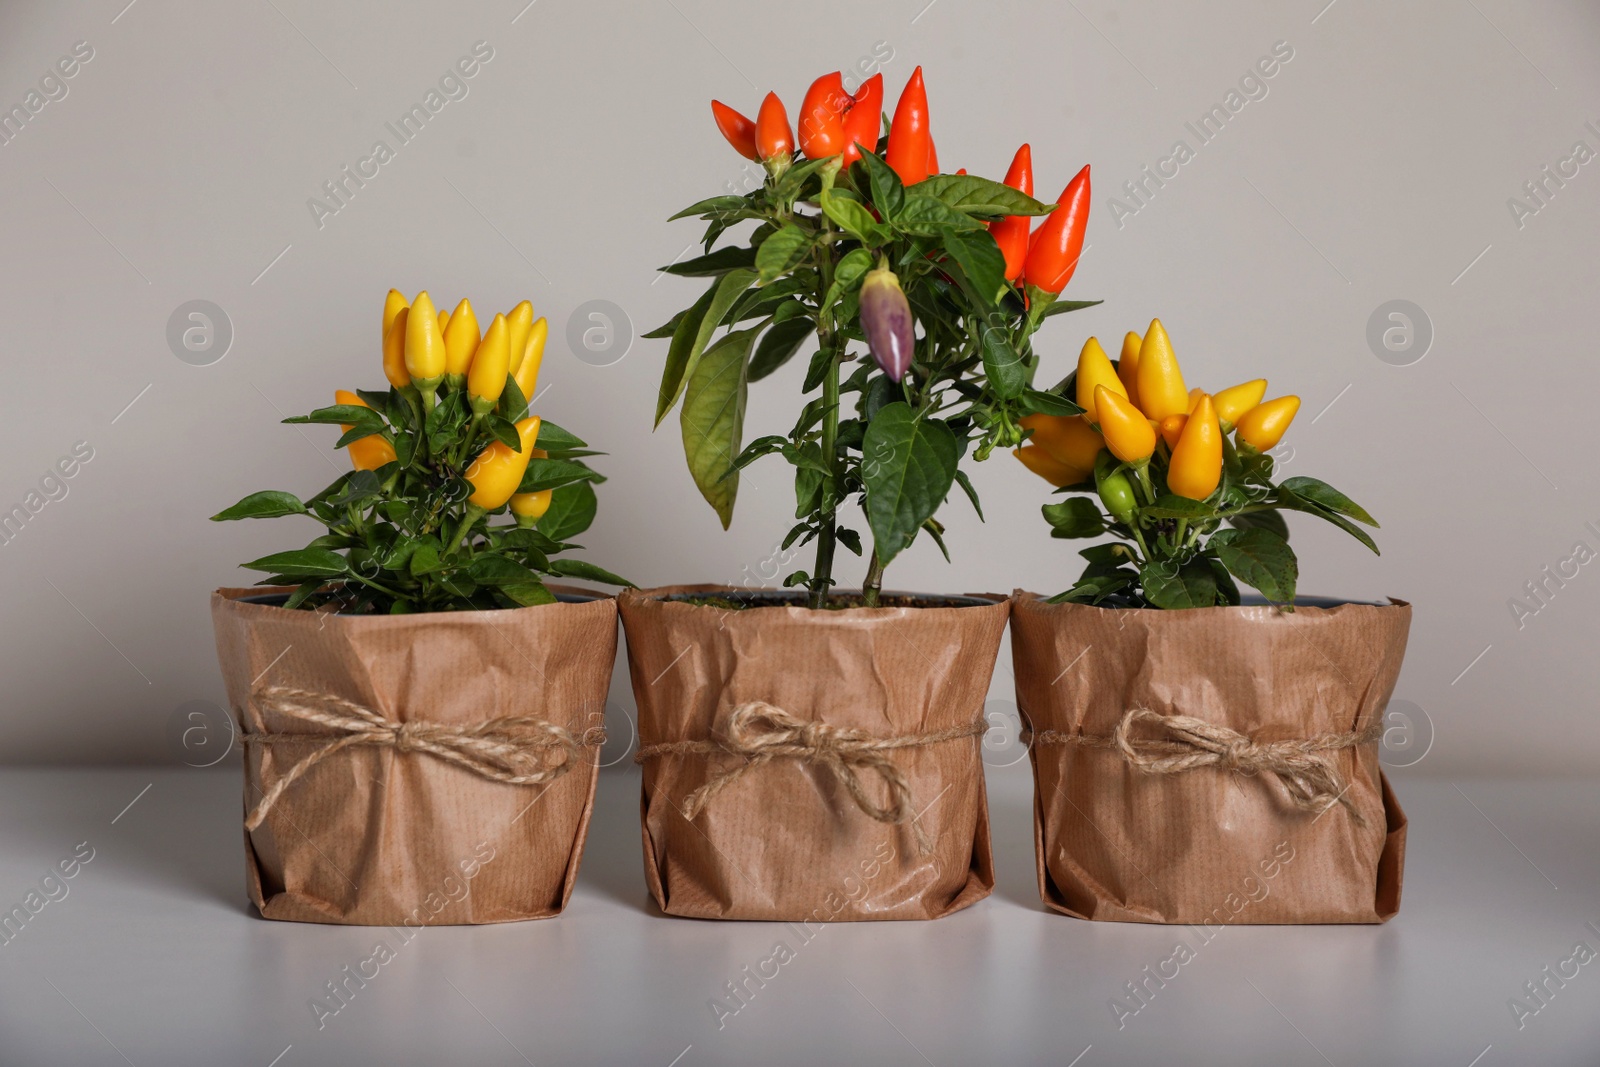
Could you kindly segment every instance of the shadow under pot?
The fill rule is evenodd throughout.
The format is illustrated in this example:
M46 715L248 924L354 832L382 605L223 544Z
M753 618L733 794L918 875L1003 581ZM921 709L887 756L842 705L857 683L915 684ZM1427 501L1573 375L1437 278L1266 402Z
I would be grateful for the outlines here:
M582 590L554 588L558 603L513 609L381 616L284 609L282 595L247 589L218 589L211 600L219 660L244 749L246 874L250 899L267 919L359 925L411 926L492 923L559 915L572 893L592 811L605 704L617 641L615 600Z
M1017 697L1035 774L1035 841L1040 894L1050 909L1088 920L1199 924L1382 923L1398 913L1407 822L1378 764L1382 718L1402 665L1411 615L1408 603L1364 604L1301 598L1292 613L1263 603L1187 610L1115 609L1047 602L1020 590L1013 598L1011 628Z
M669 915L705 918L815 922L940 918L988 896L994 882L981 751L984 702L1010 605L994 597L917 597L885 593L885 606L809 610L800 594L737 591L714 585L624 591L619 600L639 718L642 830L646 878L656 902Z

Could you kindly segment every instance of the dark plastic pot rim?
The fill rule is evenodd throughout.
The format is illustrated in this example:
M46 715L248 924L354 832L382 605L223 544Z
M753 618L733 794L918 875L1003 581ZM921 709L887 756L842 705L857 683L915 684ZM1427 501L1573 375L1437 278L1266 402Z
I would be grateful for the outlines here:
M720 589L705 589L695 592L674 593L650 598L658 601L684 603L707 597L719 597L753 606L784 606L805 607L807 592L800 590L758 589L754 590ZM1004 597L924 593L895 590L882 590L884 597L909 597L916 600L940 602L935 606L952 608L994 605L1008 599ZM860 604L846 608L826 609L832 611L870 610ZM835 590L835 595L859 595L859 590Z
M468 614L487 614L496 611L522 610L518 609L475 609L463 612L419 612L406 615L354 614L348 616L354 618L413 618L431 616L458 616ZM279 607L285 604L290 594L284 593L259 594L236 598L236 602L250 604ZM557 602L570 604L587 603L608 598L603 594L582 595L562 592L556 594ZM346 612L335 612L339 615L346 615ZM551 605L531 605L537 607Z

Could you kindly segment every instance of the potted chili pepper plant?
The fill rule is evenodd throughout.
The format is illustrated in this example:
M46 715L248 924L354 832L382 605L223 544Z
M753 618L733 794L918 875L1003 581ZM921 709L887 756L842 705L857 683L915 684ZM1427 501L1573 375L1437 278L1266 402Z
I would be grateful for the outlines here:
M1194 924L1383 922L1398 911L1406 822L1377 761L1382 717L1402 665L1411 606L1297 599L1298 566L1283 513L1311 515L1345 530L1375 553L1372 517L1349 497L1313 477L1274 478L1274 451L1299 407L1294 395L1264 401L1267 381L1259 379L1211 394L1187 388L1167 333L1157 319L1144 336L1128 333L1116 364L1091 337L1066 388L1085 411L1074 417L1033 416L1019 458L1067 495L1041 509L1057 539L1113 538L1081 551L1088 564L1075 584L1053 598L1016 593L1011 620L1018 706L1031 732L1040 895L1049 908L1090 919ZM1240 584L1260 591L1253 602L1241 596Z
M627 584L596 565L561 555L595 517L598 474L584 463L585 442L528 412L548 327L525 301L481 331L469 301L437 313L425 291L411 303L391 290L383 314L386 391L337 392L335 404L285 422L341 425L354 469L306 500L282 491L253 492L214 519L306 516L326 528L303 548L274 553L243 565L268 576L255 589L218 589L211 602L222 673L244 742L247 880L251 899L267 919L368 925L483 923L552 916L562 910L574 884L592 805L616 635L615 599L545 582L551 576Z
M1077 267L1090 200L1086 166L1054 207L1032 198L1031 150L1023 145L1005 182L939 172L920 67L905 87L884 137L881 74L846 95L838 72L816 79L801 105L798 144L779 96L768 94L754 123L718 101L711 105L718 127L735 149L766 168L765 184L746 195L715 196L678 213L707 222L702 256L662 268L671 275L711 279L701 298L650 336L670 338L656 412L658 425L676 406L690 476L727 527L744 466L779 455L794 468L797 522L780 541L783 552L814 545L813 563L784 577L785 591L702 586L630 591L620 599L640 726L646 876L656 901L671 915L748 919L924 919L946 915L988 895L993 881L980 753L981 710L1008 610L1003 598L909 596L882 592L885 568L920 536L945 548L937 512L957 485L976 508L979 500L961 464L1020 441L1028 414L1077 411L1065 398L1035 389L1031 337L1047 317L1087 305L1057 298ZM745 439L746 391L804 352L799 419L788 432ZM838 589L839 548L864 558L860 591Z

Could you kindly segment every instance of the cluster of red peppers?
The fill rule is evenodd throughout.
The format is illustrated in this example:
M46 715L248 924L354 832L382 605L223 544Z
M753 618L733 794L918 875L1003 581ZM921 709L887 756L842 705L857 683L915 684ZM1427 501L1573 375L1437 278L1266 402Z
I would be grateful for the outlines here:
M989 229L1005 258L1006 279L1058 295L1071 279L1082 252L1091 198L1090 168L1086 165L1065 187L1053 210L1035 230L1029 216L1010 216L994 221ZM882 74L873 75L853 94L845 92L840 71L816 78L803 98L798 147L806 158L815 160L840 155L845 167L878 147L884 97ZM920 65L904 87L890 123L883 158L907 187L940 173L936 147L931 133L926 89ZM711 101L713 116L720 131L738 153L777 172L793 161L796 143L787 112L777 93L767 93L754 121L720 101ZM1032 197L1034 184L1030 145L1024 144L1016 151L1004 184Z

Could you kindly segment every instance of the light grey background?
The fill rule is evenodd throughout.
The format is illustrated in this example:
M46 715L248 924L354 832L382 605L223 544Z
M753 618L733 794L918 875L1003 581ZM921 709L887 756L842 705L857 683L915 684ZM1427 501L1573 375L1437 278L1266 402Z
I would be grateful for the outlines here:
M650 418L664 342L640 341L614 366L592 367L566 348L567 315L588 299L614 301L639 332L658 325L699 290L652 270L682 255L698 227L665 216L744 177L709 119L713 95L751 114L769 87L795 106L815 74L882 54L891 102L915 64L925 65L942 164L1000 175L1019 141L1032 141L1041 195L1051 196L1087 161L1097 188L1087 253L1068 295L1107 303L1051 324L1043 379L1064 375L1088 332L1109 343L1161 315L1192 381L1216 388L1260 374L1305 399L1287 472L1315 474L1348 491L1383 521L1381 560L1331 529L1295 525L1305 592L1415 602L1412 646L1397 694L1424 709L1437 738L1419 772L1592 770L1600 748L1593 630L1600 578L1584 565L1520 628L1507 603L1583 543L1600 550L1591 435L1596 386L1592 323L1600 165L1586 165L1519 227L1506 202L1583 140L1600 151L1600 69L1593 4L1458 0L1416 3L980 3L970 0L764 5L681 1L317 5L303 0L213 4L110 0L0 7L0 104L9 110L79 40L95 55L0 153L1 511L23 501L54 462L85 440L95 455L0 553L4 689L0 760L170 761L165 724L182 702L221 699L205 597L214 586L248 581L235 562L305 541L306 524L209 525L205 517L255 488L315 491L344 466L326 429L281 427L278 418L327 402L335 386L377 385L381 298L390 285L493 311L528 296L552 324L540 411L611 452L590 556L644 583L754 580L792 520L787 468L771 459L750 469L732 532L723 533L688 481L673 424L652 437ZM901 589L1057 591L1076 574L1073 546L1051 541L1037 511L1045 486L1004 455L974 471L990 521L983 526L959 499L946 510L954 566L921 543L889 571ZM359 157L478 40L494 56L418 137L320 228L306 201ZM1294 56L1194 159L1119 227L1110 197L1160 158L1280 40ZM233 323L232 349L210 367L180 362L165 339L170 313L194 299L215 301ZM1394 298L1416 302L1435 328L1431 351L1410 367L1381 362L1366 342L1369 315ZM752 389L748 434L788 428L801 366Z

